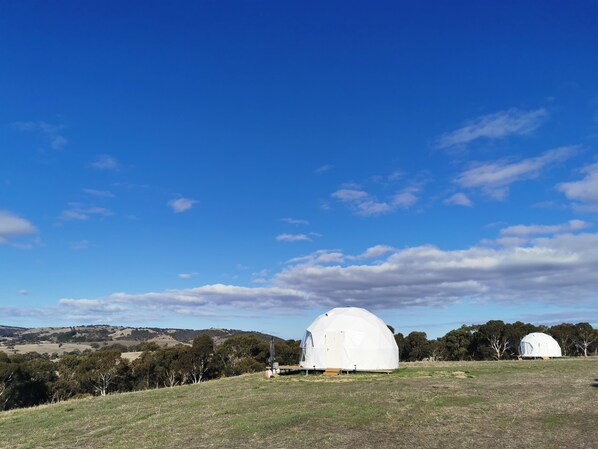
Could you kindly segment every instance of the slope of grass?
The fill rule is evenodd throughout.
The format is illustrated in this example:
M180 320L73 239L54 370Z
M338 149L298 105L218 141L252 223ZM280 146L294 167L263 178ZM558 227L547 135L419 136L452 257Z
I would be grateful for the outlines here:
M448 362L403 364L401 370L391 374L359 374L330 378L314 375L282 376L267 382L262 375L249 375L209 382L199 385L114 395L0 413L0 448L248 448L270 446L278 448L331 447L477 448L481 447L520 448L598 448L598 389L593 384L598 376L598 359L570 360L503 362Z

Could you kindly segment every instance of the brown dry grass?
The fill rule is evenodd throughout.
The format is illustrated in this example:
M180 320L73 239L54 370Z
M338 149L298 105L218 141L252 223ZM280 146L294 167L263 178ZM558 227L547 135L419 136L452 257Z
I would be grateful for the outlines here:
M509 362L443 362L403 364L402 369L392 374L358 374L333 378L299 374L266 381L262 375L249 375L209 382L199 385L116 395L75 401L23 410L0 413L0 447L20 449L27 448L250 448L268 446L279 448L335 447L398 448L598 448L598 442L598 359Z

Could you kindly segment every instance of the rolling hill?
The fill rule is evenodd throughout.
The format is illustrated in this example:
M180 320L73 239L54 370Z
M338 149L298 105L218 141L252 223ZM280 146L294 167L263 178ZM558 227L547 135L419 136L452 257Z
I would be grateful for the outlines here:
M426 362L406 363L392 374L356 374L330 378L301 374L278 377L268 382L261 374L245 375L186 386L89 398L0 413L0 446L7 449L46 448L244 448L266 447L287 448L337 447L376 448L593 448L598 447L598 378L598 358L565 360L490 362Z

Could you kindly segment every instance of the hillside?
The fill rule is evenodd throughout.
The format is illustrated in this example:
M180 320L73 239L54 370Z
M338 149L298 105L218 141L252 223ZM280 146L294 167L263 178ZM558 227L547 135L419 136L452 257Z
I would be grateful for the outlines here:
M251 448L268 446L279 448L335 447L406 448L590 448L598 447L598 377L598 358L544 361L405 363L399 371L389 375L356 374L333 378L301 374L281 377L268 381L259 373L187 386L75 400L57 404L0 413L0 446L7 449L36 448Z
M253 334L265 341L269 341L272 337L271 335L255 332L232 329L187 329L144 327L137 328L131 327L104 325L93 325L66 327L25 328L0 325L0 350L10 353L19 353L34 352L51 354L56 353L61 354L66 351L92 349L113 344L117 344L133 349L141 343L148 342L154 342L162 346L171 346L181 343L185 344L189 343L196 337L203 334L209 334L218 345L234 335ZM281 340L275 336L275 340Z

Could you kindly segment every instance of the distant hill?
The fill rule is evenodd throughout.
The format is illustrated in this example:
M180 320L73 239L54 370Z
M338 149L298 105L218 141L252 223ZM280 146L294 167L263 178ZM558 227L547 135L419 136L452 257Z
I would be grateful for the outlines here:
M187 329L144 327L130 327L106 325L92 325L65 327L26 328L0 325L0 342L5 345L10 344L14 345L48 343L120 343L126 345L145 342L155 342L161 345L172 345L180 343L187 344L192 342L195 337L206 333L213 338L218 345L233 336L244 334L252 334L265 341L269 341L273 336L263 333L232 329L221 329L217 328L203 329ZM277 341L281 339L274 337Z

